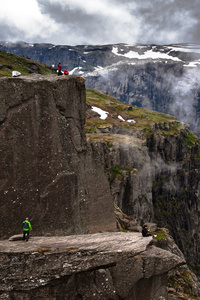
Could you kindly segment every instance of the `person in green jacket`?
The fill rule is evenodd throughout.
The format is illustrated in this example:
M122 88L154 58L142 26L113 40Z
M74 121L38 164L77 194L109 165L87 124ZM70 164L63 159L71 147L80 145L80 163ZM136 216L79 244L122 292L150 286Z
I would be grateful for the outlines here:
M29 230L31 230L31 228L32 228L28 218L26 218L24 222L23 220L22 226L23 234L23 240L24 240L28 241L29 237Z

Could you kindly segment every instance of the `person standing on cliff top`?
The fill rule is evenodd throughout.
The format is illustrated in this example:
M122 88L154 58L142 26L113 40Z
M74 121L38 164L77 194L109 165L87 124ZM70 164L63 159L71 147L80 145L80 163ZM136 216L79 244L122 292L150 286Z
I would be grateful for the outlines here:
M24 240L28 241L29 237L29 230L31 230L31 228L32 228L28 218L26 218L24 222L23 220L22 226L23 234L23 240Z
M62 67L60 62L59 61L58 68L58 76L61 75L62 75Z

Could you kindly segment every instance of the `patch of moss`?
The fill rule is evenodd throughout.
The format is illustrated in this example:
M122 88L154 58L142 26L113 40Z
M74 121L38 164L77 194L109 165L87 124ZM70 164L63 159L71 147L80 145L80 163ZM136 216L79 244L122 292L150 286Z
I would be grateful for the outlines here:
M158 236L154 238L157 240L158 241L164 240L167 241L167 235L165 231L163 230L159 231L161 232L156 232L154 233Z
M117 175L123 176L122 171L121 173L121 169L117 164L112 170L113 175L114 177L119 176Z
M85 133L96 133L97 132L97 128L95 126L91 126L85 125L84 129L85 127Z
M47 247L43 248L39 248L38 247L37 252L41 253L50 252L51 250L51 248L47 248L49 247L45 248Z
M198 137L194 132L187 130L186 130L183 135L184 140L187 146L188 147L192 147L196 144L200 144L199 138Z
M177 296L181 293L183 296L183 292L187 298L189 295L190 299L197 300L197 298L192 293L192 286L193 284L191 280L191 274L188 272L184 272L182 273L178 273L175 275L170 277L168 281L169 282L169 286L173 288L176 292L172 294Z
M144 131L143 131L147 139L148 138L152 135L153 132L151 128L144 128Z
M65 249L68 251L77 250L79 248L75 247L69 247Z
M128 232L129 231L125 228L125 224L119 220L120 226L122 231L124 232Z
M134 171L135 169L132 168L128 169L124 169L122 168L118 165L114 166L116 167L111 168L107 168L106 167L105 172L109 174L110 178L110 181L112 182L118 177L119 179L119 177L123 178L127 172L130 173Z

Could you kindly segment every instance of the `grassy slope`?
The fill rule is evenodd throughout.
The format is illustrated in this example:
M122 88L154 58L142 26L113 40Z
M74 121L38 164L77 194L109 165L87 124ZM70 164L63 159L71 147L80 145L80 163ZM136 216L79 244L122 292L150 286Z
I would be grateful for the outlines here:
M116 141L120 143L125 143L126 140L123 135L119 134L117 135L110 132L110 128L121 128L120 132L127 135L138 138L142 141L149 137L153 132L160 136L173 135L179 135L182 130L182 136L188 149L196 145L200 145L200 139L195 133L189 130L187 125L181 122L169 115L135 106L120 102L114 97L102 91L89 89L86 89L86 99L87 105L85 131L88 137L93 141L103 140L107 142L111 142ZM104 120L100 119L99 115L91 110L91 106L97 107L109 113L107 118ZM126 121L132 119L136 121L136 123L130 123ZM121 121L117 116L121 116L125 121ZM200 153L198 155L200 159Z
M56 70L52 67L48 65L40 63L41 62L31 60L27 58L9 53L5 51L0 51L0 76L12 76L12 71L15 70L19 72L23 75L28 75L32 73L34 73L46 75L51 74L56 72Z
M185 127L184 124L178 121L173 117L169 115L162 113L130 105L125 103L119 102L116 98L109 95L101 91L89 89L87 89L86 92L87 105L92 106L98 107L109 113L108 117L104 120L102 120L94 113L88 107L86 114L86 122L85 129L87 134L98 133L100 128L110 127L114 126L118 126L123 127L128 130L140 131L145 137L152 133L155 129L155 124L158 124L156 128L157 128L160 134L177 134L181 129ZM136 121L136 123L130 123L126 121L132 119ZM121 121L117 116L121 116L125 121Z

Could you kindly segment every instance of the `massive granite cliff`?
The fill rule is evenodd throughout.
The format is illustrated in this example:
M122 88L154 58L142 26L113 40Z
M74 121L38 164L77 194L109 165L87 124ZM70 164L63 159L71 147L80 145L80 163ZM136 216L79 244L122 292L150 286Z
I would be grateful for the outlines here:
M27 215L31 218L35 233L46 234L69 234L94 232L104 230L116 230L113 208L113 203L108 182L102 165L86 151L86 140L84 131L85 115L85 90L84 79L80 77L74 77L42 76L36 75L27 77L13 78L0 78L0 164L1 168L0 181L0 208L1 212L0 227L0 237L4 238L19 231L21 223Z

